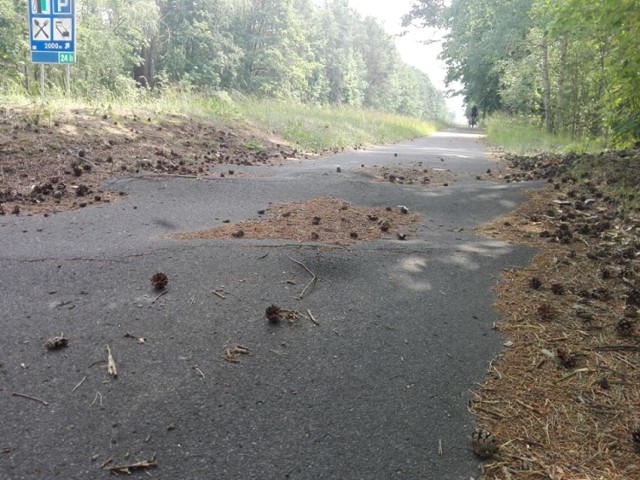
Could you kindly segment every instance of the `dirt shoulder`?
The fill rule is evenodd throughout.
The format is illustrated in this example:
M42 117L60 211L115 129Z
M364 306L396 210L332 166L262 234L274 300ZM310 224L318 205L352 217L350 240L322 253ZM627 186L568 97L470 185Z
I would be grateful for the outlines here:
M260 166L280 164L297 155L295 150L287 146L275 143L260 132L249 130L247 126L221 127L205 120L177 115L154 116L116 115L108 111L77 109L48 114L25 108L1 107L0 112L0 214L41 213L47 214L116 200L120 194L103 190L99 187L104 181L115 177L145 174L160 175L243 176L233 170L235 166Z
M496 289L499 298L496 305L506 319L495 327L505 335L505 352L491 367L485 383L476 393L470 410L478 416L478 424L495 442L497 449L485 463L485 479L577 479L594 478L621 479L640 478L640 337L638 333L638 317L640 305L640 214L629 200L635 196L638 152L621 152L589 156L510 158L515 171L512 178L547 178L550 187L531 195L527 203L509 215L479 229L482 234L536 247L539 251L530 266L521 271L505 271Z

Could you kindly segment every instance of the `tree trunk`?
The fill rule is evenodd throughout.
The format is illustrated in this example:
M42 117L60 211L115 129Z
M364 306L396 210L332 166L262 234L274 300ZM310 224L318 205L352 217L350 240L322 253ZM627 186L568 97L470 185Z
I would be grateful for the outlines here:
M133 77L140 87L153 88L155 81L155 59L157 48L157 38L155 35L150 41L148 46L144 46L140 54L142 60L140 64L134 67L133 73Z
M542 52L543 56L542 60L543 64L543 88L544 86L543 98L545 113L545 125L548 132L552 133L554 130L551 101L551 84L549 70L549 46L546 32L543 37Z
M555 113L555 120L554 124L556 128L565 129L566 125L565 105L566 97L565 86L567 65L568 39L566 35L562 39L560 57L560 61L558 83L558 89Z

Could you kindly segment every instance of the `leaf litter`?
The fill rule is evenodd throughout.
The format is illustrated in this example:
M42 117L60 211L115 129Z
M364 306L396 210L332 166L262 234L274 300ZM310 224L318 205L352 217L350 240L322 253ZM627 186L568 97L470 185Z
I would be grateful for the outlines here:
M417 223L421 217L416 213L407 212L406 207L392 207L376 208L356 206L344 200L333 197L320 197L309 200L270 205L266 210L267 217L240 222L236 224L222 224L213 228L190 232L183 232L171 235L174 239L185 240L241 238L236 233L242 231L241 239L268 239L291 240L302 242L316 242L339 245L348 245L360 241L380 239L388 235L395 236L399 234L406 240L408 233L403 229Z
M535 247L538 251L528 268L504 271L496 290L498 297L496 307L505 317L496 327L511 344L490 367L487 377L470 402L470 411L476 415L478 426L496 438L497 452L484 462L484 479L529 479L578 480L602 478L617 480L640 478L640 340L637 327L640 304L640 216L638 208L616 192L619 185L637 174L637 166L624 176L630 156L601 155L581 159L573 156L553 157L511 158L512 170L507 176L508 181L548 178L549 186L542 191L530 192L528 202L510 214L478 229L479 233ZM574 168L580 160L593 166L588 169Z

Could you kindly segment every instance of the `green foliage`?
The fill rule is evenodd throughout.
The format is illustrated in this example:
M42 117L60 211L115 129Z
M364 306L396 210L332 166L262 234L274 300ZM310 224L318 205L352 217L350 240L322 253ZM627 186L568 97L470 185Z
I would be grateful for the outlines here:
M28 41L26 16L27 8L27 4L26 0L0 0L0 75L7 83L11 82L14 85L22 80L24 75L25 58L29 50Z
M256 151L257 152L261 152L265 150L264 146L259 139L255 138L252 138L242 143L242 146L247 149Z
M407 26L417 21L423 26L441 28L448 26L447 21L448 12L447 7L447 2L444 0L415 0L412 4L412 10L403 17L403 25Z
M502 75L510 62L517 62L527 54L526 34L531 24L527 14L533 0L480 0L472 2L461 0L454 0L445 13L446 23L451 31L443 46L443 53L448 69L447 82L461 82L463 86L462 92L467 102L475 104L486 114L503 108Z
M485 120L484 127L488 142L505 150L519 154L533 154L545 151L550 152L572 152L581 153L601 150L605 145L599 140L586 137L578 138L568 135L549 133L545 128L539 116L516 116L501 114L494 114Z
M210 102L215 91L239 92L245 95L324 105L329 104L360 106L440 121L448 119L443 95L435 89L425 74L409 67L401 61L392 39L374 19L364 19L350 7L347 0L330 0L321 5L314 0L126 0L77 0L77 63L71 66L71 86L73 95L89 101L148 101L160 92L166 92L165 98L189 92ZM39 93L37 70L28 61L28 40L26 32L26 0L0 0L0 92L5 94L23 88L33 96ZM57 66L46 66L46 95L55 96L64 94L65 70ZM212 110L228 108L226 102L214 102L202 107ZM235 114L232 108L224 113L232 118Z
M630 144L640 140L640 48L640 10L637 0L454 0L447 2L436 0L417 0L412 10L405 18L405 23L418 22L428 26L445 27L450 30L443 45L443 57L448 67L447 81L462 83L461 91L468 104L477 104L484 114L498 111L537 116L544 120L546 130L576 137L612 136L618 144Z
M288 102L244 98L237 103L242 113L242 117L266 131L272 132L299 146L306 151L319 152L361 145L388 143L408 138L413 138L430 134L437 130L438 125L408 117L345 106L311 106Z

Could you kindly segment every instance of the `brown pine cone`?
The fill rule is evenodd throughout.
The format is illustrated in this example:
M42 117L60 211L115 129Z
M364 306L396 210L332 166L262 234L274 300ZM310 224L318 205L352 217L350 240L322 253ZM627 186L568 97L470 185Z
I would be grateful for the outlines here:
M492 458L496 454L498 450L495 439L492 433L479 428L475 428L470 438L472 447L474 453L481 458L486 459Z
M168 278L166 274L159 272L154 274L151 278L151 283L154 289L159 290L161 290L165 288L168 283Z

